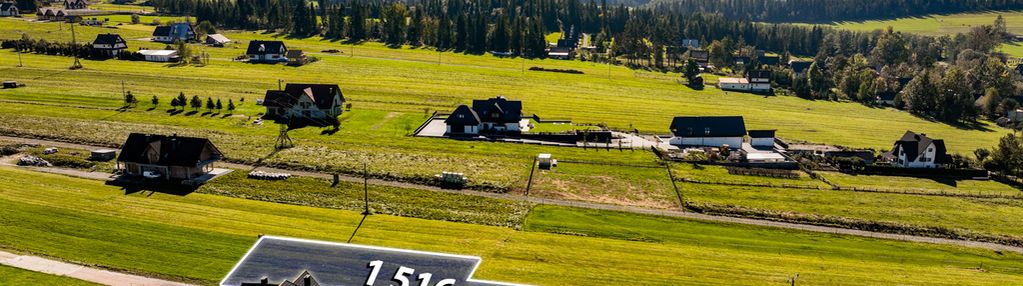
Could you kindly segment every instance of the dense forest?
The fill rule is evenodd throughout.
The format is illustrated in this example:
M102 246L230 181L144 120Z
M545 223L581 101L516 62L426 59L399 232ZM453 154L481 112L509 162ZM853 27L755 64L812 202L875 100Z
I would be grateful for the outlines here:
M824 22L892 18L991 10L1012 10L1023 9L1023 0L726 0L655 0L645 6L663 10L688 13L697 12L719 13L730 19L770 22L806 22L817 23Z

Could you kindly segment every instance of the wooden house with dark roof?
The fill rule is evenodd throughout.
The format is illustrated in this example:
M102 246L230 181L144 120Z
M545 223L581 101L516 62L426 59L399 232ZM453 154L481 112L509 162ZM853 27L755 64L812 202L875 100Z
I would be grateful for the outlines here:
M89 4L86 0L64 0L63 3L64 9L74 10L77 9L87 9Z
M467 105L463 104L456 108L454 112L445 119L445 123L447 126L446 134L457 135L474 135L479 133L482 122L478 114L471 108Z
M93 42L91 46L93 54L108 57L117 57L122 52L128 48L127 43L122 37L117 34L110 33L106 34L99 34Z
M4 2L0 3L0 17L17 16L21 15L20 14L19 10L15 4L16 3L10 2Z
M166 43L174 43L178 41L191 42L195 42L197 39L197 35L191 23L173 23L173 24L156 27L152 35L152 40L157 42Z
M160 178L168 180L176 179L187 180L203 176L212 170L212 164L223 158L223 154L206 138L185 137L173 135L169 136L132 133L128 137L122 147L121 152L117 159L117 168L129 176L144 176L148 178Z
M266 41L254 40L249 42L247 49L246 54L249 59L249 62L262 63L274 63L287 62L288 60L286 55L288 51L286 45L281 41Z
M747 132L742 116L678 116L673 119L669 128L674 136L668 142L673 145L683 147L720 147L726 145L733 149L741 148Z
M465 105L461 105L444 121L447 125L447 133L452 134L508 133L517 133L523 131L523 126L522 105L521 101L509 100L503 96L496 97L483 100L474 100L471 106Z
M941 168L947 166L951 161L951 156L948 154L943 140L929 138L925 134L908 131L895 143L893 149L883 155L893 166L909 168Z
M343 112L342 108L345 99L339 86L335 84L316 84L288 83L283 90L268 90L262 104L267 108L266 114L268 118L295 120L303 119L315 122L331 123Z

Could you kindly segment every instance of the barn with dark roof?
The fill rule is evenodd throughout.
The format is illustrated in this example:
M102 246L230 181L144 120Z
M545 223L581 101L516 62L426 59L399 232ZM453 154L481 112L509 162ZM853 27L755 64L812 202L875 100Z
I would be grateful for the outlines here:
M186 180L199 177L211 171L213 163L223 158L223 154L206 138L185 137L173 135L169 136L132 133L127 138L117 159L117 168L129 176L145 176L149 178L176 179Z
M720 147L726 145L733 149L741 148L743 140L747 133L743 117L741 116L679 116L674 118L669 127L674 136L670 139L670 144L683 147Z

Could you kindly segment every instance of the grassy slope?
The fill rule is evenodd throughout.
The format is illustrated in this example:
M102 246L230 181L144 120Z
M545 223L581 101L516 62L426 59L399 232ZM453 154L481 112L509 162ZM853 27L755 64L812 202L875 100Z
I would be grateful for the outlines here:
M1020 255L971 249L789 231L556 208L541 208L528 222L530 230L559 231L567 228L574 233L623 238L616 233L639 233L653 243L516 231L512 229L376 215L369 218L353 242L357 243L476 255L484 257L478 278L552 285L581 285L635 283L646 285L673 285L679 283L761 285L765 283L781 283L794 273L800 273L800 282L820 285L856 283L879 284L961 284L996 285L1023 283ZM331 240L344 240L361 217L355 212L301 207L197 194L181 197L158 194L128 194L98 182L4 168L0 184L0 200L4 205L0 228L6 235L0 237L0 245L86 263L176 277L192 278L208 284L220 279L259 233Z
M4 93L0 98L37 101L50 100L79 105L114 106L120 95L119 80L126 80L129 88L144 96L157 95L168 96L183 90L188 94L213 95L223 98L257 97L264 89L274 87L277 79L288 81L340 82L356 107L420 113L425 108L447 110L472 98L502 94L525 101L526 112L590 123L604 122L619 128L635 127L643 130L667 133L666 126L672 116L683 114L695 115L744 114L751 128L778 128L782 137L862 147L887 148L891 140L909 128L948 139L950 149L961 152L992 145L1001 132L978 132L925 121L891 109L874 109L851 103L816 102L790 97L767 98L731 93L727 96L715 89L691 91L675 83L678 76L634 71L619 67L612 67L609 81L607 66L593 63L542 60L501 59L488 56L472 56L444 53L440 58L445 65L437 65L438 53L423 49L388 49L374 43L355 47L356 58L345 57L351 50L339 43L312 39L288 40L289 45L309 51L340 49L346 54L338 56L317 54L323 61L299 68L242 64L216 60L212 66L171 68L155 63L112 61L101 62L85 61L87 71L69 72L64 70L66 58L29 55L24 57L29 68L22 68L14 79L28 83L30 88ZM66 38L66 31L58 33L56 24L29 23L4 18L0 38L18 37L22 32L53 39ZM570 75L536 72L521 73L522 66L539 66L583 70L586 75ZM127 25L115 30L130 39L147 38L150 26ZM243 45L237 44L223 49L207 48L214 59L228 59L242 53ZM230 38L241 41L271 36L258 33L228 33ZM111 29L85 27L80 30L83 39ZM0 66L15 66L17 58L12 55L0 57ZM59 72L62 78L81 79L71 82L54 81L52 76ZM133 40L128 45L161 46ZM620 106L630 106L628 113L621 110ZM841 115L844 120L834 120L834 115Z
M790 212L833 216L923 226L939 227L993 234L1010 235L1023 238L1023 201L1008 199L980 199L894 194L849 192L843 191L789 189L777 188L755 187L737 188L726 186L699 184L679 184L684 198L691 202L721 205L732 205L784 213Z
M2 265L0 265L0 282L7 285L55 285L78 286L83 286L100 285L84 281L66 277L30 271Z
M968 32L973 27L981 25L990 25L994 22L998 15L1002 15L1006 22L1009 32L1016 33L1023 33L1023 12L1006 11L1000 12L965 13L945 15L933 15L922 17L911 17L888 20L878 20L854 22L843 22L835 24L837 28L865 31L871 31L885 28L891 26L897 31L936 36Z
M933 179L906 177L859 175L855 176L836 172L821 172L820 174L835 184L842 186L897 190L926 190L932 192L936 191L940 192L1000 195L1020 195L1021 191L1008 185L991 180L957 180L937 181Z
M510 201L476 196L372 185L367 189L372 213L410 217L472 223L476 224L518 227L531 207L530 203ZM285 181L270 181L247 179L244 171L238 170L203 185L197 192L232 197L308 206L362 211L364 207L364 189L361 183L340 182L337 186L331 187L331 181L304 177L293 177Z

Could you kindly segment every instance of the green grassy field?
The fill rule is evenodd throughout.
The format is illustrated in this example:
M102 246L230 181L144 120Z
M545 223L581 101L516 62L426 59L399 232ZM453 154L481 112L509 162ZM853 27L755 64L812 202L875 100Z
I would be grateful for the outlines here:
M405 136L434 111L446 112L474 98L503 95L524 101L525 113L592 124L604 123L614 128L666 133L671 117L678 115L745 115L748 127L778 129L780 137L884 150L907 129L945 139L950 150L962 153L994 145L1005 131L986 122L980 129L967 129L923 120L896 110L871 108L853 103L809 101L793 97L769 97L732 93L726 94L711 88L699 92L678 85L678 76L575 61L505 59L488 56L465 55L412 48L392 49L373 43L352 46L318 38L285 39L289 47L303 49L322 60L303 67L246 64L228 60L242 53L247 41L274 37L261 32L221 31L237 42L224 48L199 48L211 54L212 64L202 67L111 60L101 61L84 60L84 70L68 71L71 58L30 54L21 55L24 67L17 67L19 57L10 50L0 50L0 72L28 86L0 93L0 133L108 145L118 145L129 132L160 132L211 138L233 162L261 162L275 166L357 174L366 161L375 177L425 183L442 171L466 172L473 187L503 191L524 191L530 159L538 153L552 153L558 159L647 165L654 160L650 153L593 151L559 147L457 141ZM332 135L317 127L291 131L297 147L268 156L279 129L271 124L256 126L249 123L263 111L254 103L268 89L276 88L278 81L339 83L354 109L342 117L342 129ZM582 189L567 195L600 202L612 197L635 201L636 194L607 194L602 190L591 190L585 182L609 180L627 184L614 190L647 189L664 174L656 172L626 176L596 168L576 172L568 187ZM232 114L199 112L168 113L170 98L180 93L234 101L240 108ZM0 19L0 38L18 38L23 32L37 38L68 40L67 28L55 23L36 23L12 19ZM81 39L91 39L96 33L115 32L123 34L131 47L159 48L164 45L138 40L149 37L152 26L124 24L115 29L91 27L77 29ZM120 110L122 84L142 101L136 109ZM586 74L578 75L525 71L530 66L581 70ZM147 102L156 94L162 103L154 108ZM111 21L128 21L127 15L115 15ZM318 53L329 48L343 51L339 54Z
M890 26L896 31L933 36L949 35L959 33L966 33L973 27L992 24L1000 14L1005 19L1007 28L1010 33L1023 33L1023 12L1013 11L992 11L990 12L962 13L945 15L933 15L918 17L910 17L894 19L880 20L842 22L831 24L832 26L843 29L863 31L870 31L884 29Z
M931 179L907 177L860 175L855 176L836 172L818 172L823 176L835 184L840 186L869 188L887 190L904 190L921 191L931 193L937 193L941 192L954 193L998 195L1004 195L1008 196L1021 195L1021 190L992 180L947 180L939 181Z
M466 195L373 185L368 190L371 213L429 219L513 227L519 227L533 204ZM248 179L243 169L236 171L218 178L199 188L196 192L232 197L298 205L360 211L364 210L364 189L361 183L340 182L331 188L331 181L305 177L292 177L285 181L271 181Z
M2 265L0 265L0 280L6 285L56 285L79 286L87 286L100 285L72 278L65 277L30 271Z
M729 174L728 170L721 166L683 163L681 164L673 164L672 169L676 178L686 178L697 182L720 183L768 184L776 186L786 185L791 186L818 187L830 187L822 181L813 179L803 172L794 172L800 176L797 178L778 178L762 176L740 175Z
M983 199L877 193L756 187L737 188L729 186L679 183L683 196L690 203L709 203L714 205L754 209L784 216L805 216L811 218L822 216L854 219L920 227L937 227L956 231L962 234L976 233L991 235L1006 235L1018 238L1023 237L1023 224L1017 223L1023 214L1023 201L1012 199Z
M526 219L526 232L505 228L377 215L368 218L353 243L477 255L484 259L477 278L545 285L580 285L637 283L645 285L706 284L758 285L780 283L799 272L801 284L828 285L850 283L922 285L947 284L1001 285L1023 283L1020 255L964 248L820 234L573 209L541 207ZM287 205L199 194L181 196L136 193L125 195L123 190L97 182L3 167L4 176L0 178L1 221L0 246L100 266L210 284L220 279L260 233L337 241L345 241L361 217L357 212Z

